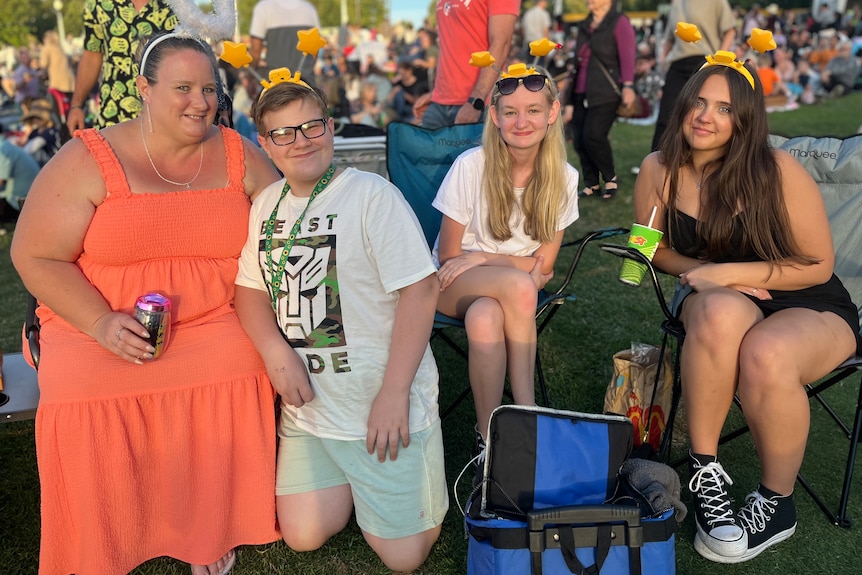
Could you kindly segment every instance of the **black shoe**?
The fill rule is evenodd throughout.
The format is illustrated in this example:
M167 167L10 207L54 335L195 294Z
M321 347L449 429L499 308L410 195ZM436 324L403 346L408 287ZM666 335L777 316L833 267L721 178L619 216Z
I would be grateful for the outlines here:
M690 481L689 488L693 496L697 530L694 546L696 551L705 558L718 562L730 562L729 559L741 557L748 549L748 540L745 530L739 526L732 510L731 499L724 485L732 485L732 481L715 457L690 453L689 460Z
M748 549L742 556L733 558L729 563L736 563L746 561L755 557L768 548L791 537L795 532L797 523L795 505L791 495L782 496L760 485L757 490L747 495L745 504L738 513L738 523L747 531L748 541Z
M597 184L592 186L588 186L579 191L578 192L578 197L580 198L596 196L601 192L600 184Z

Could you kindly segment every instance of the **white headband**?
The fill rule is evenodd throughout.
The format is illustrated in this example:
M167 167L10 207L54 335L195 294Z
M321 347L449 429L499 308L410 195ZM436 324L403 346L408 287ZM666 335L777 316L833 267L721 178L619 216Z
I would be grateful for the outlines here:
M148 42L143 54L139 70L139 75L144 75L147 59L149 55L153 48L163 41L170 38L177 38L181 35L172 32L158 37L154 40Z

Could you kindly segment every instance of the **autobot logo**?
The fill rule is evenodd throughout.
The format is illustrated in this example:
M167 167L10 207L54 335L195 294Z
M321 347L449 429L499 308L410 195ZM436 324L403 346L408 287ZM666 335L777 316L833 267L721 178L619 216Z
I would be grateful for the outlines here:
M340 347L346 345L343 326L337 277L335 235L324 235L297 239L286 263L278 300L278 315L283 331L294 348L317 348ZM280 255L274 249L273 257L277 259Z

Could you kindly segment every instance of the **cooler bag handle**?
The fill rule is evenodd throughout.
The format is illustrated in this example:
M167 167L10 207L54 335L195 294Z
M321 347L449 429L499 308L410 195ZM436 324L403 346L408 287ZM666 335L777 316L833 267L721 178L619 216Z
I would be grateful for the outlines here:
M611 545L611 523L626 523L626 541L630 554L630 567L632 575L641 575L640 549L644 543L639 508L629 506L597 505L595 506L577 506L557 507L529 512L527 518L529 542L529 547L531 554L533 575L539 575L542 571L541 553L545 550L544 531L549 525L556 526L560 535L560 547L565 562L571 572L576 575L598 575L607 556ZM564 527L578 524L597 524L597 552L595 564L585 568L576 557L573 529Z

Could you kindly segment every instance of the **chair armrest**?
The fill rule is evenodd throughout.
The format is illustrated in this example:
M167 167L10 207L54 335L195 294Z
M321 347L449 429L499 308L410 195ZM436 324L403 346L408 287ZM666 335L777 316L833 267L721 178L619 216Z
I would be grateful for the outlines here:
M27 300L27 307L25 315L24 334L28 342L29 351L35 368L38 370L40 355L40 342L39 338L40 332L40 323L36 311L38 306L38 302L34 296L28 293Z
M552 292L548 290L547 293L554 296L560 296L568 287L587 244L594 240L601 240L623 234L628 235L630 230L626 228L616 227L594 229L578 239L561 244L560 249L577 246L577 250L569 265L567 272L563 280L556 290Z
M650 280L653 286L660 307L668 322L675 324L679 324L679 319L674 316L669 307L658 277L658 273L651 260L635 248L622 245L605 243L600 246L601 250L619 257L630 259L636 261L645 265L647 269L647 276Z

